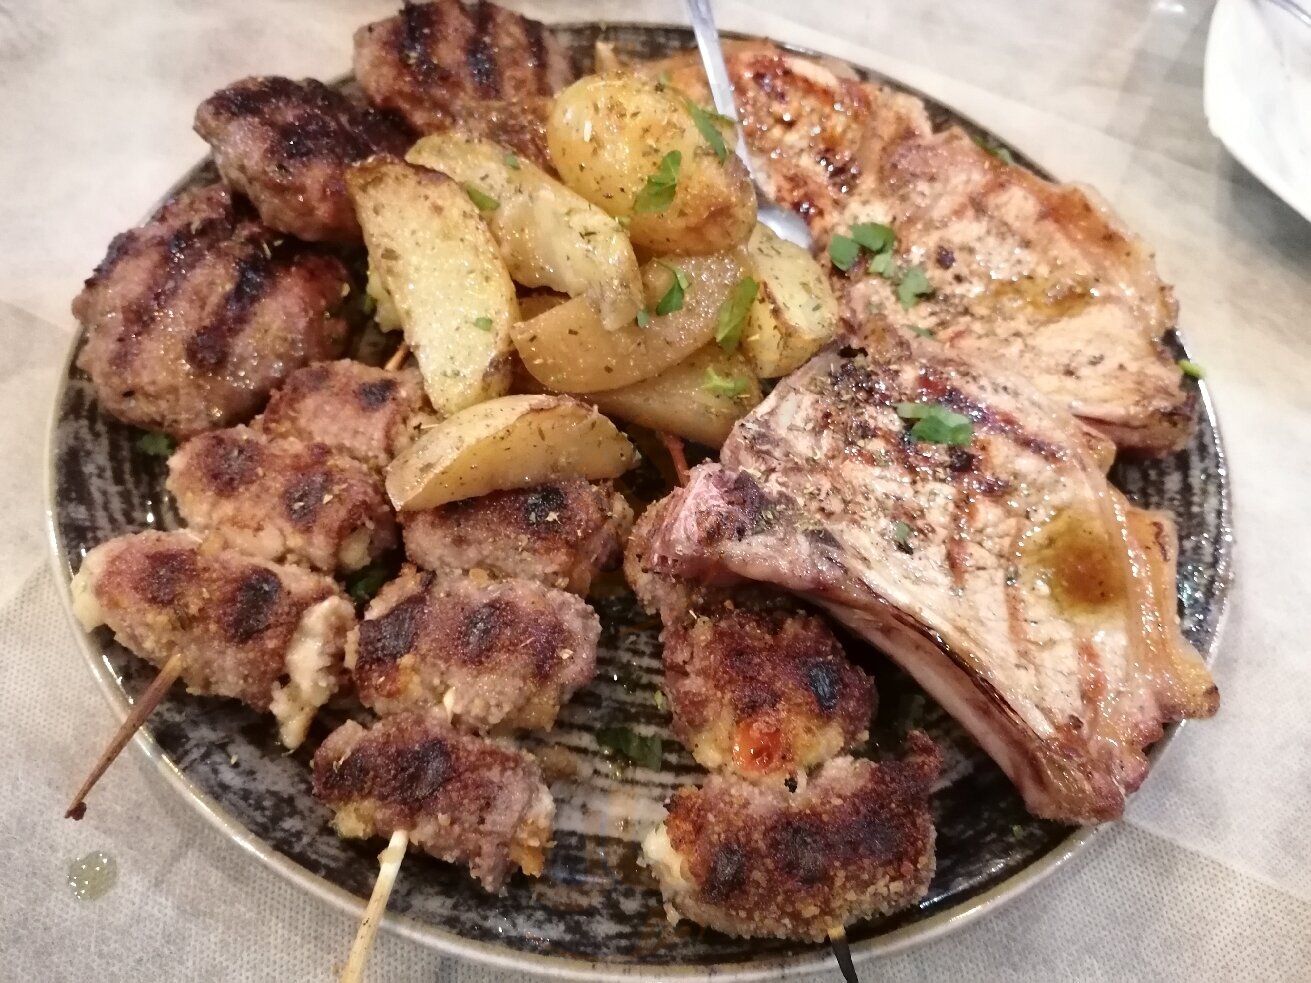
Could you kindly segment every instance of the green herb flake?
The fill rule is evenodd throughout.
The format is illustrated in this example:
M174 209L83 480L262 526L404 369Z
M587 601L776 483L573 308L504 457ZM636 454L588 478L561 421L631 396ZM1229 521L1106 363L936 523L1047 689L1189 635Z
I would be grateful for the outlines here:
M167 434L156 432L147 432L140 437L137 442L137 447L141 452L154 457L167 457L171 455L176 446L176 442Z
M715 395L730 398L738 398L745 394L748 388L748 382L745 378L738 376L720 376L713 367L707 367L703 389Z
M733 352L738 348L749 313L758 293L758 283L751 277L747 275L733 289L729 296L721 305L718 312L715 339L722 349L728 352Z
M663 91L666 89L671 87L671 80L668 71L662 71L657 75L656 86L658 91Z
M1180 359L1177 364L1180 370L1187 376L1196 380L1200 380L1205 378L1206 374L1204 367L1193 361L1186 359Z
M899 520L893 523L893 539L899 550L908 554L913 552L909 544L909 538L912 531L910 526L904 521Z
M636 323L638 327L644 329L649 325L651 317L650 313L646 308L642 308L637 312L636 319Z
M666 707L666 699L662 690L656 689L653 694L652 699L653 703L658 710L663 711Z
M375 596L385 583L395 575L396 570L387 564L373 564L351 575L346 582L346 591L359 607L365 605Z
M887 279L897 279L898 271L894 255L889 251L876 254L870 261L868 265L869 270Z
M851 226L851 238L864 248L874 254L883 253L892 249L895 244L895 231L889 226L877 223L858 223Z
M909 432L918 441L954 446L963 446L971 441L973 434L972 422L968 417L954 412L939 404L902 402L896 405L897 415L904 420L916 421Z
M980 147L1009 166L1014 166L1016 162L1010 149L990 136L980 135L973 135L972 139Z
M685 99L684 103L698 130L710 146L721 164L726 162L728 151L724 137L717 124L723 123L734 126L736 121L731 118L716 112L706 110L697 105L689 99Z
M686 275L681 269L670 264L662 262L663 266L672 274L673 280L668 290L661 298L657 304L655 311L657 315L664 316L679 310L683 307L685 291L689 288L689 281Z
M482 191L470 183L464 183L462 187L470 199L480 211L494 211L500 207L500 202L496 199Z
M835 267L843 272L847 272L854 266L860 255L861 246L853 238L837 234L832 237L829 244L829 257Z
M620 726L602 727L596 734L597 744L602 750L631 764L653 770L657 770L661 767L663 759L663 750L662 739L656 735L642 735L628 727Z
M920 299L933 293L934 289L928 280L922 267L915 265L906 270L896 288L898 300L904 309L909 309L917 304Z
M633 208L636 213L660 213L668 209L675 197L682 156L680 151L674 150L664 155L656 172L650 177L635 198Z
M910 330L917 336L925 338L931 338L935 337L934 332L924 327L911 325Z
M484 331L491 331L493 326L492 319L485 316L474 319L473 324L477 329Z
M520 162L518 156L511 152L504 153L503 159L504 163L510 168L516 170L520 170Z

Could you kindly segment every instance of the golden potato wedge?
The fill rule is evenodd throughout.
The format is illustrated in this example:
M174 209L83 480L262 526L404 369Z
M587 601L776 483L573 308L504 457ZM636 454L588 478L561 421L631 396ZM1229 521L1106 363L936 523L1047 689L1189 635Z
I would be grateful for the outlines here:
M464 190L448 176L391 157L378 156L352 166L346 179L364 234L380 310L398 321L416 356L431 403L443 416L509 391L512 345L508 328L519 319L515 289L493 237Z
M736 421L761 402L762 396L759 384L748 362L741 354L724 352L718 344L711 343L657 376L617 389L589 394L581 398L593 403L605 414L716 448L722 445Z
M528 287L548 287L571 296L585 296L595 301L606 327L612 328L631 321L643 301L638 263L626 232L612 217L526 159L516 157L497 144L448 132L422 138L406 153L408 162L443 172L475 193L486 207L482 213L498 243L510 275L517 282Z
M562 477L580 477L590 480L614 479L633 466L636 457L632 446L610 421L593 407L563 395L517 395L498 398L464 409L427 431L388 466L385 482L391 502L399 510L419 510L496 491L529 487Z
M714 336L719 308L747 272L743 254L737 252L719 255L651 261L642 268L647 308L655 311L675 280L671 267L681 271L687 282L682 307L665 315L651 315L644 328L632 322L616 330L606 330L592 301L576 297L512 327L513 341L528 371L548 388L558 392L584 393L615 389L657 375L708 343Z
M707 138L699 130L685 96L666 86L628 73L585 76L558 95L547 123L547 141L555 165L566 185L611 215L628 220L631 243L648 254L706 255L726 251L747 241L756 218L756 194L744 164L732 151L734 140L727 126L720 129L728 153L722 163ZM647 185L653 178L665 188L661 195Z
M759 286L742 341L743 350L760 378L778 378L798 368L838 332L840 319L838 302L820 265L804 248L780 238L763 224L757 224L747 245L748 260Z

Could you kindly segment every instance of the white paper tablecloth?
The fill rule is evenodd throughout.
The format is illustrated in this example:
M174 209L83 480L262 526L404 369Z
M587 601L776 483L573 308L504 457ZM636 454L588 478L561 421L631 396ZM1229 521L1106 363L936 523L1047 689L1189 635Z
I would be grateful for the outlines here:
M718 5L721 26L765 33L864 61L959 107L1061 175L1095 184L1154 246L1165 277L1177 285L1185 331L1216 392L1234 476L1238 540L1237 581L1216 675L1224 698L1219 718L1187 727L1120 824L1079 858L1002 911L928 947L865 966L865 980L1311 980L1311 654L1307 650L1311 541L1311 228L1231 161L1206 132L1199 89L1208 5L1173 0L1061 3L1033 0L830 4L726 0ZM194 105L217 86L248 73L332 76L349 67L351 29L393 6L376 0L156 0L0 0L0 509L0 728L0 980L328 980L354 929L351 919L298 892L208 827L133 751L114 766L81 825L58 818L70 790L114 723L73 642L54 590L43 527L46 419L72 324L66 306L114 233L134 223L203 148L189 130ZM372 979L502 983L511 977L440 958L415 944L384 934L373 959ZM67 862L92 849L106 849L120 864L119 885L100 902L78 903L64 884ZM677 4L520 4L546 19L678 20Z

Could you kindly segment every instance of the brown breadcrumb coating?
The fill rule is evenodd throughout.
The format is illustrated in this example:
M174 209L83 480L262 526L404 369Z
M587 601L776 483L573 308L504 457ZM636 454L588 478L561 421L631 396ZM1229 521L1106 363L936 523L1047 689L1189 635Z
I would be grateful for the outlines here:
M180 515L194 529L220 544L266 560L301 563L326 573L359 570L396 545L398 538L394 516L379 477L359 461L333 453L328 446L272 437L242 426L196 436L176 451L169 460L168 491L175 497Z
M197 108L194 129L212 148L217 166L225 182L251 200L265 225L308 241L359 242L363 236L344 182L346 168L376 153L403 154L411 141L403 126L379 111L351 102L346 96L311 78L299 81L278 77L251 77L236 82L211 95Z
M459 726L474 729L550 729L562 704L594 676L600 624L596 613L577 596L524 580L495 581L463 575L439 576L407 566L370 604L365 619L348 640L347 665L352 667L360 701L383 715L414 709L442 711Z
M418 565L439 572L483 569L497 576L528 579L585 595L596 573L617 563L632 524L632 512L624 499L607 484L593 485L578 478L525 489L500 492L401 515L407 556Z
M348 325L336 314L350 280L341 260L260 225L247 205L235 200L226 188L216 185L179 193L145 225L117 236L71 309L88 334L78 360L78 367L90 374L100 405L121 421L181 438L248 419L260 409L269 392L301 365L339 356L347 343Z
M282 725L283 741L290 747L298 746L313 714L343 683L342 658L347 632L355 625L354 608L329 578L297 568L277 566L230 551L207 548L188 532L149 531L113 539L89 551L72 585L75 612L86 630L106 624L121 644L150 663L161 667L174 653L183 653L182 679L191 693L236 698L260 711L273 711Z
M262 416L254 423L258 429L274 437L287 437L325 445L380 471L413 441L422 422L432 419L418 369L408 368L391 371L345 359L308 366L292 374L281 388L274 392Z
M536 762L527 754L472 735L457 733L435 715L408 713L385 718L368 730L351 720L325 739L313 758L313 793L335 810L334 826L343 837L364 838L406 830L412 845L444 861L465 864L488 891L499 892L515 867L534 877L540 874L552 830L555 807Z
M768 789L728 777L714 776L701 788L682 787L670 799L666 821L642 844L646 861L656 871L671 919L685 918L734 936L823 940L832 929L909 906L925 894L935 868L934 829L927 799L940 767L938 751L927 735L911 733L905 760L879 763L843 757L828 762L794 793L781 786Z

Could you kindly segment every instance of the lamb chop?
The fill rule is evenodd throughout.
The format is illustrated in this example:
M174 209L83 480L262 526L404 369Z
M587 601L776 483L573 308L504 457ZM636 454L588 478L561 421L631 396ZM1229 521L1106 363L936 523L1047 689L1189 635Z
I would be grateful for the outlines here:
M561 705L594 676L600 624L595 612L577 596L522 579L495 581L464 575L439 576L407 566L370 604L365 618L348 641L346 664L352 669L361 702L383 715L412 710L442 712L458 726L475 729L551 729Z
M545 140L545 122L551 95L573 80L573 70L567 52L542 24L483 0L467 5L456 0L413 3L406 1L399 15L361 27L355 34L354 74L372 105L397 112L420 134L458 128L469 135L498 141L549 170L551 166Z
M860 326L865 342L878 343L874 335L930 333L946 347L1007 366L1127 450L1152 454L1172 452L1187 443L1195 419L1195 396L1164 342L1177 316L1172 290L1160 280L1150 251L1090 189L1051 183L1003 159L953 125L936 132L921 99L849 77L849 73L757 41L728 45L727 61L746 138L760 165L767 194L804 215L821 247L863 222L891 226L896 242L876 264L869 254L833 280L851 322ZM700 98L706 83L693 53L642 66L647 73L669 72L674 83Z
M179 193L145 225L117 236L71 309L89 335L77 364L90 375L100 404L111 414L128 423L181 438L250 418L257 412L270 391L301 365L338 356L347 342L348 326L335 312L350 284L346 269L338 258L280 236L256 221L251 210L218 185Z
M219 543L264 560L303 563L324 573L361 570L398 543L395 519L380 478L364 464L333 452L328 446L272 436L241 426L197 436L178 449L169 460L168 491L175 496L180 514L192 528Z
M668 508L651 541L648 563L654 570L722 583L742 578L775 584L815 601L893 658L966 727L1016 784L1032 813L1081 824L1116 818L1149 769L1144 752L1169 721L1215 713L1219 695L1202 661L1181 637L1175 606L1172 531L1168 518L1131 509L1097 469L1074 418L1015 379L983 370L931 341L914 340L877 352L851 348L827 351L787 379L733 431L717 465L699 467Z
M212 148L216 164L225 182L251 200L265 225L308 241L359 242L363 236L344 182L345 168L376 153L403 154L410 141L403 126L379 111L352 102L346 96L311 78L297 81L279 77L251 77L232 84L211 95L196 109L195 130Z
M818 941L851 922L900 910L923 896L935 870L934 830L927 800L940 766L935 746L923 733L911 732L906 759L879 763L843 757L828 761L795 793L779 785L769 790L731 777L713 776L701 788L685 787L673 794L666 819L643 843L644 858L659 880L671 920L685 917L733 936L776 937Z

